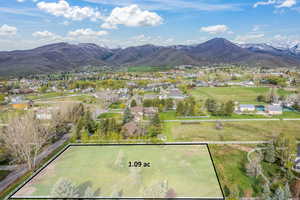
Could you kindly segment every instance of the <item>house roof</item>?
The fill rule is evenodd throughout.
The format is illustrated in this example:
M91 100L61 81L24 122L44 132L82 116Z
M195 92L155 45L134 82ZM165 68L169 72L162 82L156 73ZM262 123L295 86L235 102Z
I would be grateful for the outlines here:
M242 108L251 108L252 109L256 107L252 104L240 104L239 107Z
M282 106L278 105L267 105L266 108L267 111L280 112L282 111Z

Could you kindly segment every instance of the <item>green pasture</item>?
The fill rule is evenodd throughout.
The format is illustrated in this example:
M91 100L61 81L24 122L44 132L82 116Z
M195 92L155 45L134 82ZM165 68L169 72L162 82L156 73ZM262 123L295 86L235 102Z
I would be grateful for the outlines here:
M227 101L231 100L240 102L241 103L258 103L256 100L257 96L262 95L267 95L270 89L266 87L201 87L190 90L190 94L193 96L197 99L203 99L212 98L217 100L218 101ZM277 91L278 95L286 95L292 93L287 91L283 89L278 89Z

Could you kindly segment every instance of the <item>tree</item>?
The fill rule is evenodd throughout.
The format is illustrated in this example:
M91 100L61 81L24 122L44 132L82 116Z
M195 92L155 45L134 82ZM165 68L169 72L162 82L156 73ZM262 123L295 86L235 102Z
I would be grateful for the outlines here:
M267 183L263 184L262 188L263 186L262 199L265 199L272 198L270 197L271 193L270 187L268 183Z
M159 115L158 113L156 114L151 118L150 122L149 131L148 129L149 135L150 137L154 137L160 134L161 134L162 129L161 122L160 117L159 119Z
M258 95L256 99L258 102L266 102L266 96L264 95Z
M294 137L288 136L282 133L275 139L274 143L276 152L276 157L279 158L281 166L283 167L287 170L285 174L287 178L291 178L292 173L292 169L294 165L295 158L295 154L297 147L296 140Z
M124 112L123 121L123 125L133 120L134 118L134 117L131 112L129 108L127 107Z
M273 142L268 144L267 143L266 150L264 152L264 157L265 161L269 162L270 163L274 163L276 160L275 148Z
M208 112L215 113L217 112L217 102L213 99L207 99L205 103L205 105L207 109Z
M227 103L226 101L225 108L225 113L224 111L225 115L229 116L233 114L234 110L234 102L232 101L228 101Z
M259 156L254 158L253 158L248 162L250 163L247 163L245 168L246 168L247 175L249 176L258 177L256 176L260 175L262 169L260 163L261 160Z
M76 186L70 180L63 178L62 178L56 183L55 184L52 189L51 196L54 198L74 198L79 197L79 192Z
M130 107L134 107L137 106L136 100L134 98L131 102Z
M177 105L176 111L176 115L180 116L184 115L185 111L184 105L183 101L179 101Z
M48 130L42 124L39 120L35 118L35 113L29 112L22 116L16 117L11 120L10 121L7 127L4 131L0 133L0 138L3 142L4 147L8 150L14 161L18 163L26 162L29 169L31 170L35 168L38 154L42 148L47 142L51 138Z
M82 128L81 132L80 130L81 140L82 143L87 143L89 140L89 135L88 131L84 128Z
M278 187L275 192L273 199L274 200L288 200L286 199L285 198L285 194L282 188L280 187Z
M290 199L292 196L290 189L290 187L287 181L284 188L284 193L285 199Z

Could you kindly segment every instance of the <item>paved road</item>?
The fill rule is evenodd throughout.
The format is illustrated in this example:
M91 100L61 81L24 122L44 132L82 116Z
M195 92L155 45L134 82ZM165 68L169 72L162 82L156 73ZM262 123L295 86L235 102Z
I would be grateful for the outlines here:
M19 165L19 167L14 171L9 174L5 179L0 182L0 191L2 191L7 188L7 187L13 183L18 179L23 176L27 171L28 173L28 169L26 165ZM42 153L38 155L37 159L37 163L41 162L42 160L52 153L52 152L66 142L68 138L68 135L65 135L62 139L51 145L46 148Z
M214 122L218 121L225 122L235 122L252 121L282 121L280 120L287 121L300 121L300 118L290 118L276 119L272 118L274 119L200 119L194 120L196 119L190 120L164 120L164 122Z

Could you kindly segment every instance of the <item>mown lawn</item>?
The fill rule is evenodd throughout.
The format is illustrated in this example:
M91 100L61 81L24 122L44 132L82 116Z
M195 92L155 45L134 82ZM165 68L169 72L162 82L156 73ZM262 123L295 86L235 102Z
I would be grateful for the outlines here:
M258 103L256 99L258 95L266 95L270 89L265 87L256 87L252 88L244 87L199 87L201 88L197 88L190 90L190 94L196 98L197 99L203 99L212 98L218 101L227 101L231 100L240 102L241 103ZM277 91L279 95L286 95L292 93L279 88Z
M260 178L250 177L246 174L245 168L245 164L249 161L247 161L247 152L239 149L239 147L237 147L226 145L209 145L219 178L224 192L226 197L237 198L235 199L240 199L240 197L258 197L262 190L261 186Z
M167 137L169 141L205 141L209 140L218 141L249 141L268 140L282 133L293 136L300 140L299 129L300 131L300 123L296 121L250 121L248 122L222 122L222 127L219 131L216 127L216 122L200 122L196 124L183 124L180 122L165 122L164 125L163 132Z
M99 114L98 119L105 119L109 118L122 119L123 118L123 114L119 113L104 113L100 115Z

